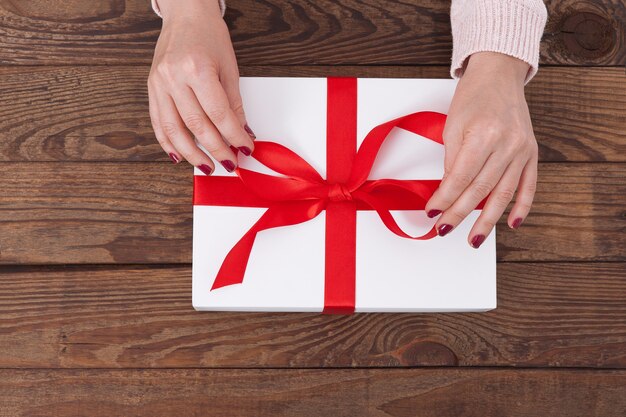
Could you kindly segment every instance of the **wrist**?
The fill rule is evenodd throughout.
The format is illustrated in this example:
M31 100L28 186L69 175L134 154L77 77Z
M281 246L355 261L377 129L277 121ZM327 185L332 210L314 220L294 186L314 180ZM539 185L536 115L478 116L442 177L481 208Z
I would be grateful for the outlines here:
M529 64L519 59L502 53L494 52L478 52L473 54L469 57L465 71L466 74L470 73L479 72L509 79L520 83L523 85L530 68Z
M158 0L158 7L164 22L169 21L187 21L198 18L205 19L222 19L222 12L220 8L219 0Z

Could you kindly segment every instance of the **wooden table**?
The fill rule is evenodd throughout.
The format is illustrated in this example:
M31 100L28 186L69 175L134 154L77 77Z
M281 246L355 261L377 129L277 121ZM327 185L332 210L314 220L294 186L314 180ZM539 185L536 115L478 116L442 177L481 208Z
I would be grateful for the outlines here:
M498 225L498 310L485 314L361 314L357 315L197 313L191 309L191 172L188 165L172 166L154 139L148 116L146 77L161 23L144 0L0 0L0 359L0 416L162 416L185 415L255 416L626 416L626 271L624 230L626 194L626 6L623 0L547 0L550 17L541 50L542 69L526 90L540 147L539 183L533 212L519 231L509 231L504 218ZM229 0L228 19L243 75L286 76L343 75L396 77L447 77L451 51L448 1Z

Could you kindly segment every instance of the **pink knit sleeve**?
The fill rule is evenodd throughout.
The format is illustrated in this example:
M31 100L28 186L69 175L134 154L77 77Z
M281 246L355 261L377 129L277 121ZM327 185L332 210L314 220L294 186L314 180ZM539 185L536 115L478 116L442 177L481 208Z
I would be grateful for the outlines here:
M156 14L161 17L161 15L157 0L151 0L152 6L153 9ZM225 0L217 0L223 17L226 9Z
M453 40L453 53L450 71L453 78L460 78L466 66L468 57L475 52L490 51L506 54L524 61L530 65L525 84L532 79L538 70L539 52L540 42L547 18L547 10L542 0L452 0L451 13L451 20Z

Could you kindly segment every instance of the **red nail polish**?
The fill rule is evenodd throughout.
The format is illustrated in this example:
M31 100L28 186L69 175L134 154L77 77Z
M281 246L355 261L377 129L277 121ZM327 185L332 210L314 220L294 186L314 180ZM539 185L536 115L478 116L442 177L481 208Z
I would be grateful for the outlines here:
M235 163L229 160L222 160L224 161L219 161L228 172L233 172L235 169Z
M479 234L481 235L475 235L471 240L471 246L476 249L480 247L480 245L484 242L485 238L485 235Z
M177 164L181 161L180 160L178 156L174 153L169 153L169 156L172 162L172 163Z
M238 148L245 156L250 156L252 152L251 152L250 148L249 148L245 146L242 146Z
M442 213L442 212L443 211L434 209L427 212L427 216L430 218L432 218Z
M438 231L439 236L444 236L450 232L453 228L453 226L448 224L441 224L443 225L439 226Z
M211 175L212 171L211 167L205 164L201 164L203 165L199 165L198 168L199 169L206 175Z
M512 224L512 228L514 229L518 229L521 225L523 221L523 218L516 218Z
M256 139L256 136L249 126L246 123L244 126L244 129L249 135L251 137L254 139Z

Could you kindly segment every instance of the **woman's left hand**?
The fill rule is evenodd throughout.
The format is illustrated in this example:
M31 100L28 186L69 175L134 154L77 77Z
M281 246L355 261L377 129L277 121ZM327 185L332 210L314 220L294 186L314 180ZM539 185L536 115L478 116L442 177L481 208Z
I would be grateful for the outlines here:
M490 196L471 230L467 241L477 249L494 227L517 191L517 197L508 217L508 225L516 230L529 213L536 187L538 155L538 148L524 95L524 82L529 66L521 60L496 52L481 52L471 55L466 69L458 84L449 112L443 135L445 150L444 175L442 182L427 204L426 210L430 218L442 213L437 222L438 235L444 236L461 223L485 197Z

